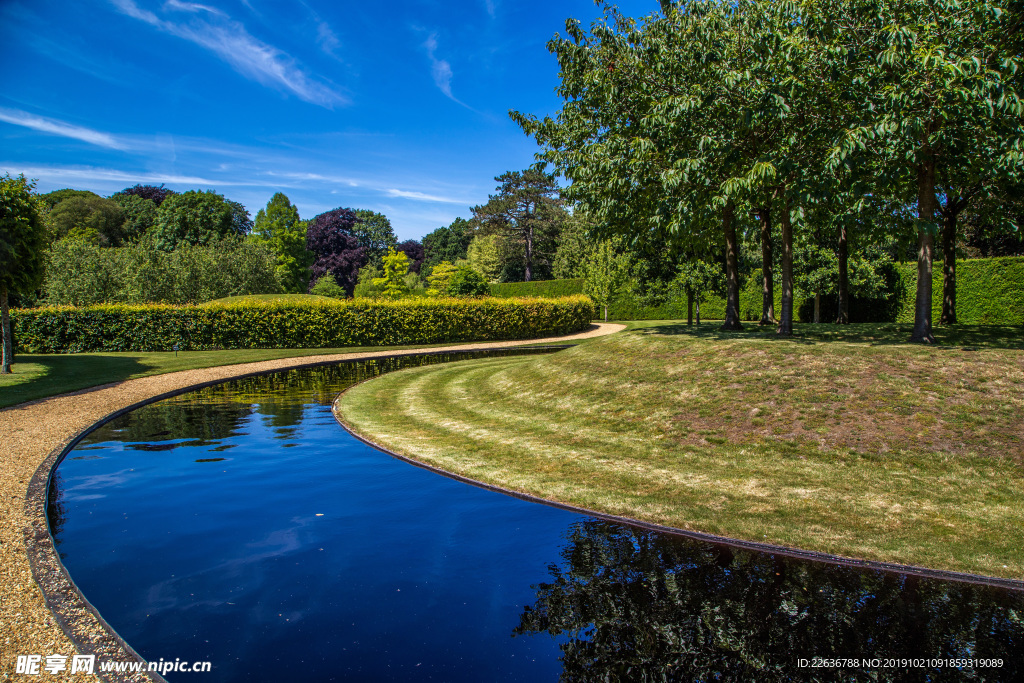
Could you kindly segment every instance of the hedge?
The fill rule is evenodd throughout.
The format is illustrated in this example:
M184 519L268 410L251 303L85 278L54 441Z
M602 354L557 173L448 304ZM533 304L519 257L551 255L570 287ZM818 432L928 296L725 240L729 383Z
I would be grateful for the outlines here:
M594 316L594 305L588 297L579 296L556 299L419 299L388 302L365 300L294 302L283 301L226 303L202 306L144 305L102 305L80 308L66 307L12 310L12 328L16 350L22 353L69 353L95 351L171 351L176 344L182 350L261 348L335 348L339 347L509 340L569 334L586 328Z
M957 264L956 308L958 324L982 324L1019 325L1024 324L1024 256L960 260ZM916 295L917 265L912 262L897 265L901 287L898 291L898 303L895 322L913 322ZM933 323L938 323L941 316L943 292L943 269L941 261L933 263L932 310Z
M585 294L585 279L560 279L528 282L498 283L490 284L490 292L492 296L501 298L516 297L539 297L550 298Z

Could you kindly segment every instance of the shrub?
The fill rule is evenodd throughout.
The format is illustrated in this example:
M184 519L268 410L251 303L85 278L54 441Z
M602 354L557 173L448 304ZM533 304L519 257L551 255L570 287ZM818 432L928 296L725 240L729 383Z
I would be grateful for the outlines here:
M183 350L219 348L325 348L358 345L421 344L519 339L573 333L587 327L594 313L592 300L579 296L560 299L410 299L394 301L357 300L296 302L284 301L249 301L198 306L141 305L106 305L80 308L64 307L19 310L11 313L17 349L24 353L61 353L95 351L169 351L177 344Z
M447 285L447 293L451 296L481 296L489 293L489 285L483 275L469 266L463 265L456 268L455 272L451 276Z
M345 290L338 285L333 275L328 272L323 275L315 284L309 293L315 295L323 296L333 298L345 298Z
M585 279L580 278L576 279L568 279L525 282L495 283L490 285L490 292L492 296L504 298L509 297L558 297L578 295L584 294L586 283Z

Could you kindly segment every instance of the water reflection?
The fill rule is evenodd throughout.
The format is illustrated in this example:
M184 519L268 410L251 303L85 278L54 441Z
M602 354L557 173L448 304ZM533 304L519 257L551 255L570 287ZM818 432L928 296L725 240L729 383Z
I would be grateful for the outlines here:
M798 560L719 546L597 520L574 522L561 553L562 563L550 566L551 581L536 586L537 600L523 611L515 635L544 633L568 637L562 648L562 681L772 681L881 680L904 681L1024 680L1024 593L970 584L942 581ZM843 666L825 669L799 666L799 660L816 657L849 659L928 658L1002 658L1002 668Z

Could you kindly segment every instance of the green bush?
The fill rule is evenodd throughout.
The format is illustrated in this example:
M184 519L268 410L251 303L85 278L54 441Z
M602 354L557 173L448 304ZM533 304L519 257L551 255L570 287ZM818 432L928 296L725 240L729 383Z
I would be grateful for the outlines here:
M508 340L567 334L586 329L594 315L593 301L583 295L558 299L411 299L392 301L347 300L343 301L318 300L300 303L281 301L227 303L202 306L141 305L104 305L80 308L62 307L11 311L16 349L21 353L68 353L94 351L169 351L177 344L181 350L228 348L333 348L337 347Z
M489 293L489 285L483 275L468 265L466 266L459 266L452 275L447 286L447 293L451 296L481 296Z
M580 278L576 279L548 280L540 281L503 283L494 283L490 285L490 292L492 296L504 298L513 297L560 297L584 294L585 286L585 279Z
M345 290L338 285L333 275L329 271L317 280L309 294L327 297L341 299L345 298Z

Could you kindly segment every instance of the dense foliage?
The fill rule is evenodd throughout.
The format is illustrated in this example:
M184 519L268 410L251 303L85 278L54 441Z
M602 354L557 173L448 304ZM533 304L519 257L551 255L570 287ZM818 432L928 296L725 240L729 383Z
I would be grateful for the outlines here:
M330 273L337 283L350 297L357 281L359 269L367 263L367 256L365 248L361 246L355 232L355 227L359 219L351 209L339 208L318 215L311 220L307 228L307 248L315 257L311 270L311 286L325 274Z
M473 236L473 231L469 221L457 217L449 226L439 228L426 235L422 242L425 253L424 267L428 272L436 265L444 261L452 263L466 258L468 248Z
M62 200L47 213L46 220L51 239L55 241L68 237L88 240L102 246L118 247L125 236L122 226L125 222L124 211L117 202L96 196L74 196Z
M300 304L285 302L252 302L179 307L166 305L107 305L82 308L44 308L14 311L13 320L15 343L22 353L61 353L95 351L169 351L176 345L183 350L222 348L328 348L357 345L361 346L505 340L568 334L587 328L594 312L591 300L579 296L560 299L410 299L394 301L317 301Z
M364 209L355 209L354 213L359 221L353 228L353 233L356 237L360 246L364 248L369 263L378 264L390 248L396 247L397 241L389 219L384 214Z
M22 176L14 178L6 173L0 180L0 325L2 329L2 355L0 359L0 373L10 374L13 361L13 351L9 319L9 293L28 291L35 288L43 275L43 251L46 241L46 229L40 214L39 202L32 192L33 184Z
M155 245L166 251L170 251L183 244L200 245L223 239L229 236L242 234L236 218L236 208L221 195L211 191L189 191L166 198L158 209L154 233Z
M173 251L164 251L150 238L119 248L104 248L82 239L64 239L55 244L48 253L43 292L48 304L81 306L117 302L134 303L157 302L180 304L199 303L227 296L281 292L281 286L276 276L274 254L263 247L235 236L203 245L183 244Z
M886 0L777 3L665 0L660 12L635 21L606 6L606 16L586 30L573 20L548 46L559 60L563 106L555 117L541 119L516 113L512 116L545 147L542 156L571 181L563 193L593 220L596 233L625 235L630 241L661 240L672 252L694 258L721 254L727 281L726 329L740 326L740 229L749 216L757 216L762 252L762 321L771 318L775 230L781 230L782 307L779 334L790 334L794 305L794 244L807 243L810 221L826 213L819 225L842 231L837 252L840 298L847 299L846 231L854 224L884 236L902 236L908 223L916 234L918 267L914 341L931 341L931 265L941 212L956 213L959 206L1018 184L1024 148L1024 102L1020 96L1019 43L1005 37L1013 33L1014 14L986 0Z
M423 245L419 242L415 240L406 240L396 245L396 250L405 253L409 260L409 271L413 273L419 274L423 263L425 259L425 251Z
M301 221L297 208L292 205L288 197L282 193L275 193L265 208L258 211L251 236L253 241L266 247L276 255L277 265L277 276L285 292L293 293L306 292L308 288L309 268L313 260L313 254L306 249L307 238L305 222Z

